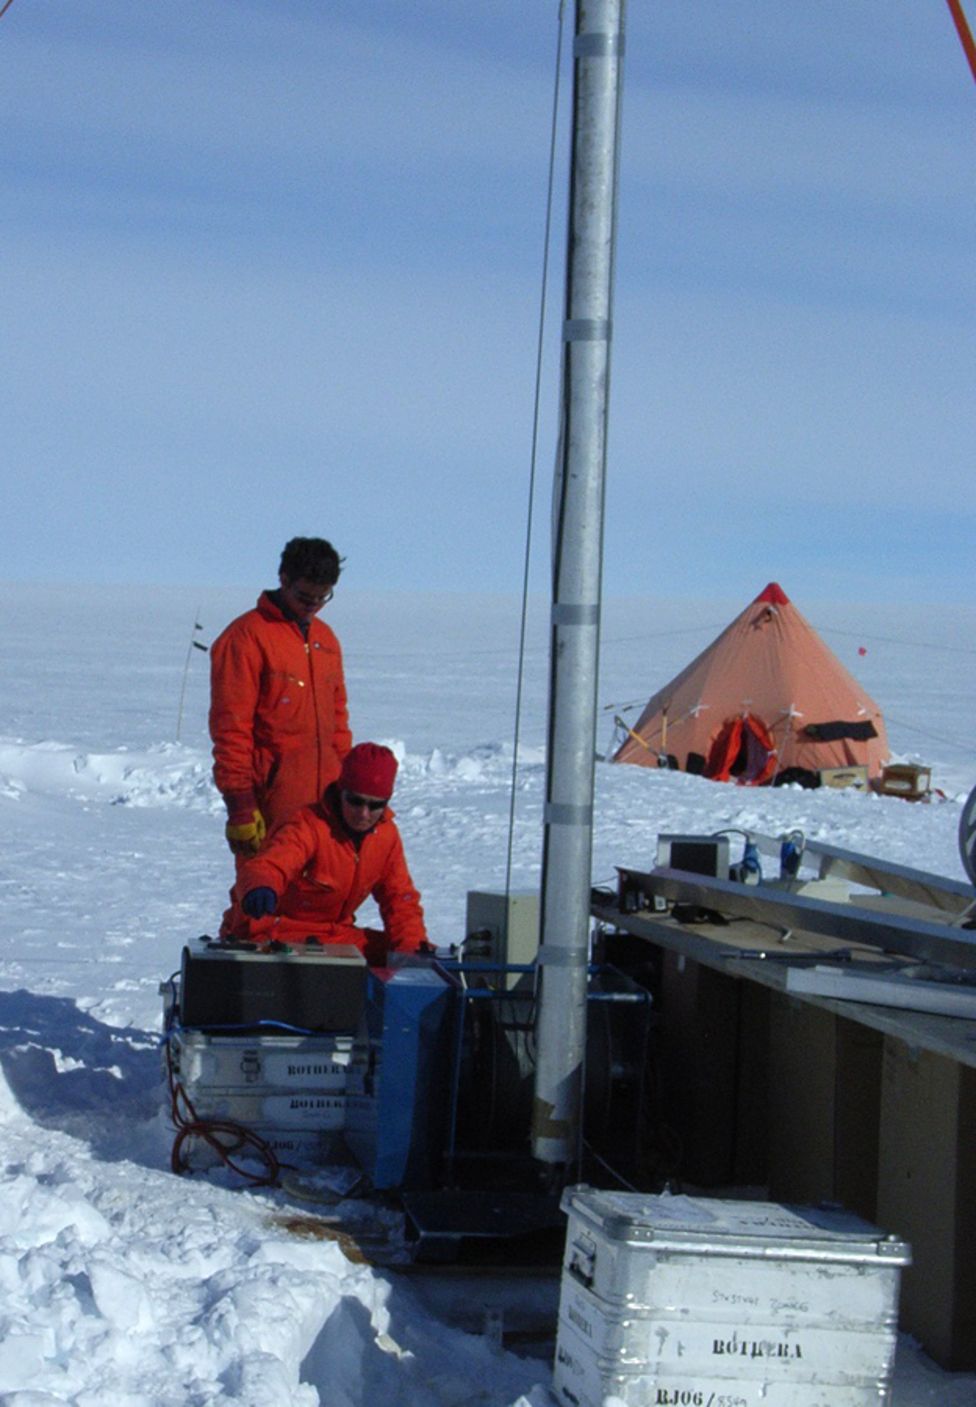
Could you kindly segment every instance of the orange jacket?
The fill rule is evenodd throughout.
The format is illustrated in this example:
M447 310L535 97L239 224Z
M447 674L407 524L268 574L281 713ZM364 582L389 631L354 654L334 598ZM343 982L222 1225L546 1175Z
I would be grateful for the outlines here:
M324 941L360 943L364 930L354 929L356 910L370 894L376 900L391 948L413 953L427 939L422 907L406 863L401 837L389 808L357 844L343 826L335 808L333 791L318 805L303 808L271 834L262 850L241 867L234 893L238 902L252 889L268 886L280 897L275 918L250 921L250 936L256 939L301 942L310 934Z
M245 809L252 794L269 828L299 808L320 799L326 786L338 776L341 761L351 747L341 650L336 636L321 620L312 619L306 639L299 625L285 616L265 591L254 608L232 622L211 646L211 704L209 720L213 745L215 783L228 802L242 801Z

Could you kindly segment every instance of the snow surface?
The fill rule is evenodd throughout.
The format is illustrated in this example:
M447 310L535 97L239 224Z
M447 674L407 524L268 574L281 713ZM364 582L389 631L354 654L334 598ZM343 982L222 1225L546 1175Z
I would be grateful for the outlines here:
M499 1348L490 1285L446 1317L425 1287L348 1260L335 1240L313 1236L309 1207L283 1192L243 1191L217 1176L178 1180L167 1169L172 1133L161 1107L158 984L178 966L182 944L217 925L231 874L206 740L207 660L189 641L208 643L231 616L253 603L256 591L160 591L143 587L58 589L19 585L0 590L0 822L4 839L0 875L6 941L0 959L0 1112L3 1194L0 1198L0 1407L65 1403L119 1407L290 1407L475 1403L540 1407L549 1402L549 1360ZM354 735L391 742L402 759L395 804L435 940L444 946L463 935L466 890L504 887L509 826L518 605L473 597L404 599L346 592L329 610L345 646ZM856 608L798 603L886 712L895 757L929 764L941 796L926 806L849 791L741 790L674 773L598 766L593 881L613 883L615 866L647 864L658 831L789 830L961 878L956 836L961 804L976 779L976 758L969 735L976 670L971 609ZM614 711L649 694L710 641L744 604L633 602L607 605L600 693L609 741ZM545 608L531 611L512 845L512 887L538 883L544 760ZM976 1375L945 1375L902 1337L895 1378L895 1407L959 1407L976 1402Z

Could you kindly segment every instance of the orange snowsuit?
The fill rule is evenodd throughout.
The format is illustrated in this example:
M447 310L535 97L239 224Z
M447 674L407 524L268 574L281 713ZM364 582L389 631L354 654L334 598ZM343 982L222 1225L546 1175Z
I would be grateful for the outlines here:
M213 741L214 781L229 805L252 796L269 829L302 806L316 802L339 773L341 762L351 746L341 649L332 629L316 618L311 621L306 638L297 622L287 618L264 591L255 608L234 620L211 646L210 732Z
M339 817L336 789L332 788L320 804L304 808L278 827L258 854L241 865L234 894L238 904L251 889L269 886L279 897L274 917L247 920L249 940L303 943L309 935L325 943L352 943L365 952L369 960L383 962L389 949L414 953L427 939L421 903L406 863L402 841L389 807L371 830L354 839ZM377 901L384 926L383 934L355 926L356 910L370 894Z

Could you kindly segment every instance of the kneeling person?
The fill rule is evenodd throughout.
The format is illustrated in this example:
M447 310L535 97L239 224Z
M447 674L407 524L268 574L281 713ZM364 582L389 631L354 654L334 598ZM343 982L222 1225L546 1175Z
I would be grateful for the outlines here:
M390 749L373 743L361 743L345 757L338 780L328 787L320 803L303 808L273 831L261 851L241 867L235 891L249 922L246 936L252 941L304 943L310 937L320 942L353 944L362 950L371 964L383 964L391 950L403 953L430 952L419 894L408 871L401 839L389 806L398 764ZM356 927L356 910L370 894L377 902L383 922L383 932Z

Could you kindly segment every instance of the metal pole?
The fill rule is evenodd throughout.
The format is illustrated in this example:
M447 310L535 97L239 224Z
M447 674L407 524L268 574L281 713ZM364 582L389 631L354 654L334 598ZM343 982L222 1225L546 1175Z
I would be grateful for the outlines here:
M175 740L180 741L184 707L185 693L192 654L194 647L205 650L206 647L198 643L194 638L194 633L203 629L199 622L200 607L198 607L194 619L193 629L188 646L180 693Z
M554 548L550 654L550 700L542 891L542 935L536 1032L537 1056L532 1124L533 1155L546 1164L569 1166L576 1160L580 1128L585 1040L603 516L603 488L606 462L617 162L625 0L577 0L574 51L574 99L560 438L554 493Z

